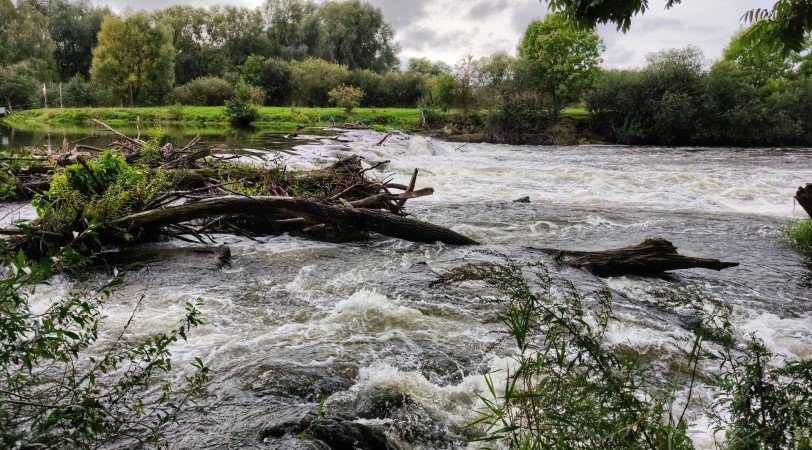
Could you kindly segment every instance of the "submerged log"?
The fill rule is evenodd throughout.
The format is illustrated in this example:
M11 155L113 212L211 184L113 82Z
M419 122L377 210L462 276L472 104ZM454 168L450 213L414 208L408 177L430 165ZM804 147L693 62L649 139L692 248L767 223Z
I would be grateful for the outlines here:
M676 247L670 242L663 238L648 238L639 244L624 248L592 252L564 251L549 249L542 249L543 251L555 254L555 260L568 266L587 270L598 276L644 275L653 275L668 271L695 268L702 268L720 271L727 268L736 267L740 263L730 262L724 262L714 259L691 257L679 254Z
M799 187L797 192L794 198L802 208L806 211L808 215L812 218L812 182L804 187Z
M345 208L326 205L303 199L290 197L258 196L253 197L239 196L222 196L203 200L199 202L150 210L127 216L116 221L114 225L128 230L151 229L173 224L221 216L242 216L257 217L278 216L303 219L313 224L329 224L340 228L344 227L354 230L378 233L387 236L415 242L431 243L438 242L454 245L477 245L477 242L447 228L378 210L359 208Z

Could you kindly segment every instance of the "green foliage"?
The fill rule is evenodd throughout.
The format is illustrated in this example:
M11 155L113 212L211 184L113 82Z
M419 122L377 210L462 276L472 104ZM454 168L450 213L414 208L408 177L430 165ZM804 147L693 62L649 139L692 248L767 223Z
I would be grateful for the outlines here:
M280 59L266 59L256 56L251 56L241 68L242 79L246 82L251 85L260 87L265 91L267 99L267 104L276 105L283 105L288 101L294 84L290 64Z
M812 91L808 77L798 73L789 73L786 78L760 85L736 61L720 61L709 71L704 70L704 60L698 49L690 48L665 51L651 55L642 71L606 71L587 99L587 106L592 114L590 122L594 130L611 141L630 144L774 146L779 145L809 145L812 137L812 114L807 109L812 103Z
M326 106L329 101L327 93L334 88L340 85L349 75L348 67L321 60L310 58L303 61L291 61L291 70L294 87L294 95L293 100L295 104L303 106Z
M488 391L481 399L484 406L481 418L471 425L483 426L487 433L479 440L504 442L512 449L603 448L656 448L689 449L694 447L686 434L687 424L683 416L674 417L669 410L670 394L653 389L647 384L648 376L635 356L605 347L605 334L611 319L611 294L605 290L583 295L569 282L551 277L543 265L525 267L509 262L501 263L475 263L453 270L441 278L441 282L481 280L497 288L509 298L509 304L500 318L507 328L507 336L517 347L514 364L505 374L504 383L497 386L494 373L486 376ZM533 273L532 287L522 273ZM585 308L592 304L592 314ZM694 361L697 354L695 350L691 357Z
M339 107L344 108L345 112L349 114L357 107L358 107L361 101L364 96L364 92L360 89L342 84L328 92L328 96L332 104Z
M432 99L437 107L441 109L443 112L447 112L453 105L454 97L454 89L455 81L453 76L449 74L442 74L437 78L432 91Z
M411 58L408 64L407 71L418 75L427 76L439 76L443 74L449 74L452 72L452 68L447 64L441 61L433 62L425 58Z
M174 49L170 32L163 24L157 23L145 13L137 13L124 19L111 15L106 16L98 36L98 46L94 49L91 71L94 80L120 94L132 106L137 102L147 104L161 104L174 83Z
M724 410L728 414L718 414L714 416L718 431L724 431L726 436L726 448L733 450L772 449L809 449L812 444L812 361L790 362L780 368L770 368L770 362L774 356L758 338L751 337L746 344L742 354L734 354L728 350L717 356L723 363L723 370L715 382L721 387L722 396L718 397L714 406L719 410Z
M108 224L116 219L141 210L167 185L162 172L150 173L146 170L130 166L123 157L112 151L104 151L98 159L81 164L74 164L61 169L53 176L49 190L31 200L45 229L60 231L81 229L80 223Z
M627 31L631 25L631 18L636 15L644 13L648 8L648 0L617 0L610 2L599 0L549 0L548 7L554 11L561 11L568 17L588 27L593 28L599 23L615 23L619 30ZM674 4L678 4L682 0L667 0L665 8L671 8Z
M235 95L234 86L222 78L212 77L201 77L181 86L175 87L170 97L171 102L183 105L214 106L222 106Z
M591 88L599 73L600 53L604 47L596 31L582 28L561 14L549 14L543 21L535 20L529 24L519 45L518 51L521 59L535 62L535 69L541 73L537 89L550 98L550 108L556 117L566 103L580 100L582 94Z
M696 383L705 383L714 393L714 402L704 408L726 439L721 449L808 449L812 440L812 361L788 361L774 366L775 356L755 336L740 345L731 322L731 305L703 294L698 288L658 289L650 292L657 307L673 311L694 335L686 350L680 350L664 373L662 367L648 367L639 353L623 344L608 344L606 334L612 320L612 294L605 290L585 294L566 280L550 276L544 265L520 265L492 253L496 259L471 263L445 273L434 284L480 280L498 289L509 301L500 317L507 329L506 337L518 350L506 371L486 374L487 392L480 397L483 405L480 418L471 425L484 428L485 433L477 440L504 444L511 449L605 448L610 449L693 449L693 444L687 433L687 415ZM688 390L684 405L674 406L676 390ZM710 373L702 372L708 361L717 369Z
M808 219L803 221L788 224L782 231L788 240L791 246L800 253L812 257L812 219Z
M19 107L23 109L32 106L40 106L40 93L41 85L37 83L37 77L36 72L29 62L21 62L7 66L0 65L0 106L11 106L12 108Z
M197 304L187 304L185 315L177 326L168 331L137 340L128 334L129 323L117 334L102 331L102 307L120 280L116 278L92 291L71 291L63 298L52 299L44 311L38 312L27 294L52 275L52 266L32 264L20 255L5 267L0 284L0 445L4 448L69 448L90 449L120 441L160 442L160 432L172 423L193 397L200 394L208 378L208 370L198 358L184 377L173 367L169 348L175 343L186 338L190 329L202 323ZM69 246L51 259L53 265L76 264ZM92 350L103 343L105 351Z
M115 99L107 89L94 82L89 80L83 75L77 74L71 78L63 87L63 105L66 107L75 107L88 106L95 107L115 104Z
M377 72L384 72L395 70L399 64L397 56L398 49L394 41L394 31L389 24L385 22L380 8L355 0L340 2L329 1L319 8L318 13L319 18L323 24L322 32L325 33L326 41L330 46L331 61L352 69L370 69Z
M0 5L0 46L0 67L26 61L35 72L37 81L47 81L53 78L55 70L53 55L55 48L54 42L48 34L42 31L48 29L49 19L44 13L37 8L35 2L29 1L19 1L15 4L8 0L1 0Z
M236 87L234 97L226 102L226 109L225 113L232 125L239 126L247 126L257 118L257 109L254 103L250 86L241 81Z
M37 3L49 19L49 34L55 45L53 56L60 80L67 81L79 76L84 77L88 76L92 60L92 52L97 43L97 38L104 16L111 13L107 7L96 6L88 0L50 0ZM85 105L93 105L92 102Z

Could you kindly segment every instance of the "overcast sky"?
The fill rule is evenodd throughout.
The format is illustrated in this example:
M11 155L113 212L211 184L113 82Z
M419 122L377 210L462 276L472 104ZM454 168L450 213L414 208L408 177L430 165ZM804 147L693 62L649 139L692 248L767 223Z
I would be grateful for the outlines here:
M405 63L409 58L424 56L434 60L442 60L452 65L467 55L482 56L499 51L515 52L516 46L527 24L535 18L544 17L547 5L536 0L366 0L382 9L386 19L397 30L396 38L402 49L400 56ZM692 45L698 45L709 59L717 59L730 37L742 27L741 16L746 10L771 7L775 0L687 0L668 11L664 10L665 0L650 0L651 9L633 21L631 30L625 34L617 31L614 26L600 26L599 31L605 42L604 67L638 67L647 53L666 48L677 48ZM263 0L240 0L229 2L210 0L112 0L107 4L120 11L127 7L138 8L157 8L180 3L202 6L224 3L255 7Z

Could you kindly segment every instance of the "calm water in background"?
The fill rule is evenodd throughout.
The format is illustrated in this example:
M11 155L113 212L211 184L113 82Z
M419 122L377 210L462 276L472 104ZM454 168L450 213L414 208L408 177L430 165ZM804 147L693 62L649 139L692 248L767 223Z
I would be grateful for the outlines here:
M691 337L674 314L657 305L649 291L659 287L695 287L733 306L733 320L741 337L755 332L773 351L791 358L812 358L812 273L809 262L786 247L778 230L790 220L803 218L803 212L793 206L792 195L797 186L812 181L812 151L800 149L677 149L609 146L545 147L450 143L396 134L379 148L380 133L348 132L346 142L326 141L296 146L292 154L273 152L284 141L278 134L227 132L205 140L267 152L267 159L282 157L291 168L317 167L349 154L362 154L368 162L390 160L376 174L405 184L414 168L420 169L417 187L435 187L436 195L408 202L408 209L415 217L451 227L486 244L482 249L416 244L380 237L357 243L338 244L309 241L289 236L267 237L255 242L233 237L220 238L233 249L233 265L222 270L163 257L125 276L126 286L107 304L107 326L114 330L128 320L137 298L147 295L132 329L139 336L170 329L182 315L184 302L201 298L206 322L173 351L181 365L199 355L213 370L213 382L200 410L186 414L171 436L180 448L294 448L295 443L260 438L261 430L271 422L303 410L315 410L319 401L326 398L326 411L383 426L407 448L463 448L484 387L482 372L504 370L513 351L509 343L499 343L495 318L505 305L479 283L429 287L438 274L472 260L493 258L491 251L522 261L550 261L530 248L601 249L635 244L652 235L672 240L684 253L741 262L741 266L721 272L687 270L665 280L630 277L596 278L578 271L554 268L586 290L607 286L615 292L615 321L608 336L611 342L631 345L665 365ZM706 419L699 409L693 412L692 435L700 449L713 446ZM382 416L369 413L371 399L408 396L403 406ZM71 288L72 280L60 279L37 293L42 302ZM46 134L10 133L11 145L45 144ZM179 242L155 244L159 250L186 246ZM180 141L198 133L181 131L171 137ZM528 195L532 204L512 204L511 200ZM698 398L711 399L714 392L699 388ZM50 135L52 145L61 145L62 135Z

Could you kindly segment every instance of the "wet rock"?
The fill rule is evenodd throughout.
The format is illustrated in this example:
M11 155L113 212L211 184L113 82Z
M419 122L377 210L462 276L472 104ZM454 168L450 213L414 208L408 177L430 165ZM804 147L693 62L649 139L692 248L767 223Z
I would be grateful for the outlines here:
M525 196L518 199L514 200L513 199L513 203L531 203L530 198L529 196Z
M275 414L269 421L261 430L260 439L273 438L280 438L287 435L294 436L301 434L310 427L317 417L315 413L311 410L292 409Z
M349 421L322 418L314 422L306 433L316 441L320 441L328 445L331 450L401 450L400 446L390 441L381 428Z

